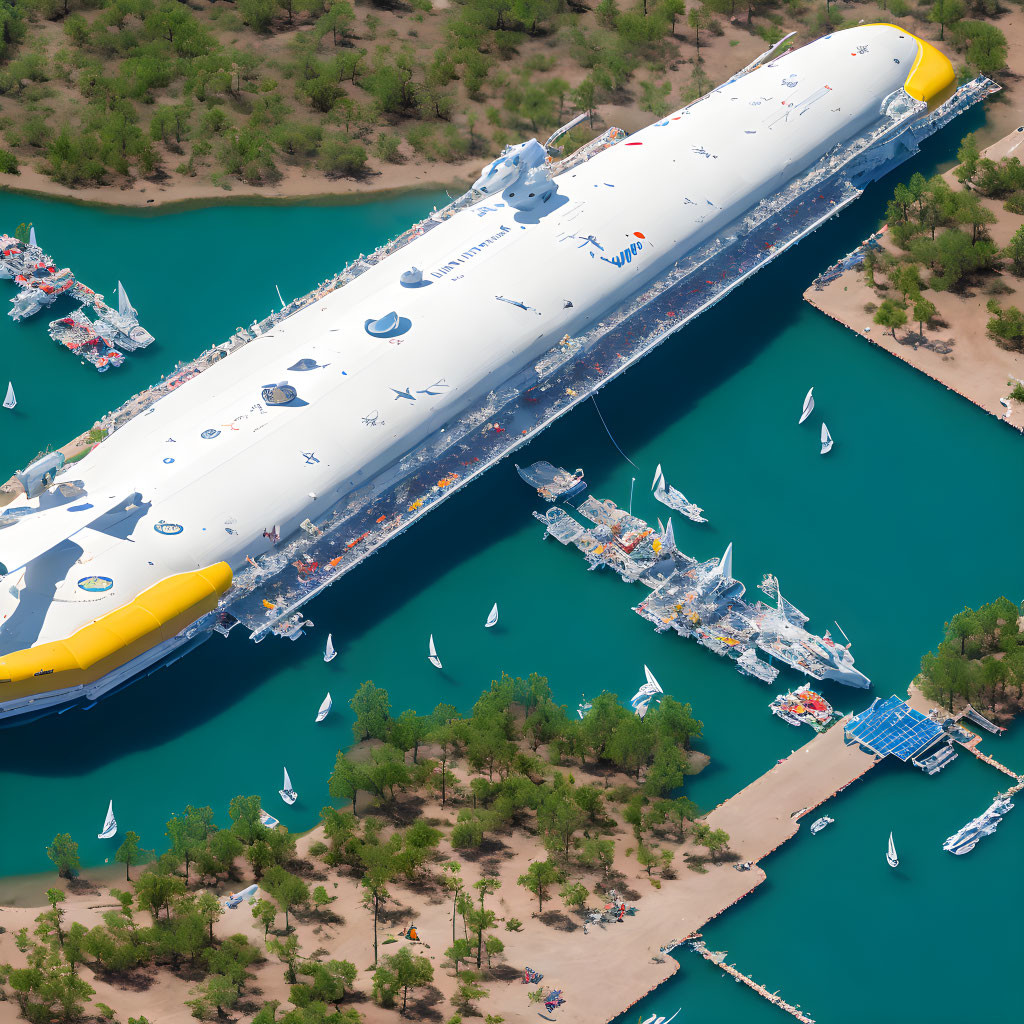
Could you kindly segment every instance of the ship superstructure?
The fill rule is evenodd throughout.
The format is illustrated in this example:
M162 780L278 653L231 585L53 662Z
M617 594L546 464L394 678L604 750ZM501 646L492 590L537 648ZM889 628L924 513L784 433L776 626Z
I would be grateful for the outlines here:
M240 333L228 359L209 359L203 372L162 387L158 401L138 402L106 440L44 493L24 495L0 513L0 718L39 713L82 696L99 696L206 636L226 616L246 624L253 639L302 627L302 603L603 384L860 194L863 185L916 151L919 141L994 87L982 79L954 91L953 67L937 50L899 27L876 25L849 29L751 67L706 97L625 139L616 134L554 166L536 141L512 148L487 167L475 189L345 275L344 288L316 291L265 328ZM794 635L780 624L777 641L799 664Z

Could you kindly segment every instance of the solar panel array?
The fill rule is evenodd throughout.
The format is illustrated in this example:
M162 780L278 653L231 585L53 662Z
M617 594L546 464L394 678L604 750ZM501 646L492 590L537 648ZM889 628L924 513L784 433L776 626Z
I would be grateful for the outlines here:
M891 754L905 762L940 737L942 733L940 726L895 695L883 701L878 697L870 707L853 718L845 730L846 737L856 741L881 756Z

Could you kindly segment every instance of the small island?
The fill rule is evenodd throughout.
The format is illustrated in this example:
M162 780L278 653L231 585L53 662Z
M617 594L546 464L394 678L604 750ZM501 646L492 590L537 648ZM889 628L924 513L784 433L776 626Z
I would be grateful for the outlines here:
M407 1017L452 1022L469 1013L495 1023L561 998L609 1017L620 1010L585 989L568 965L609 954L608 937L632 944L649 905L670 899L680 874L733 873L728 834L701 821L698 807L681 792L686 777L707 762L691 745L703 728L688 706L666 695L640 719L609 692L597 696L583 719L554 703L546 678L495 680L467 716L445 703L426 716L409 710L393 717L387 691L365 682L351 699L356 746L337 755L328 788L340 805L323 808L319 827L300 837L264 824L259 796L237 796L220 825L212 808L188 806L168 820L159 856L143 849L143 837L126 830L115 853L123 878L86 881L73 836L57 834L47 851L60 879L36 896L41 907L6 907L0 943L0 992L22 1020L115 1020L128 1024L161 1024L193 1018L251 1020L258 1024L350 1024ZM652 988L671 972L663 957L642 956L629 986Z

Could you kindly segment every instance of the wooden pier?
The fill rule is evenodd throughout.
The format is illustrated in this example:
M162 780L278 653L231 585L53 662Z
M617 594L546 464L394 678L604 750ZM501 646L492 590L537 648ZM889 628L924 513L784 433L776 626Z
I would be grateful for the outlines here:
M776 992L771 992L748 976L739 971L735 966L726 962L727 952L718 952L709 950L703 941L695 939L690 942L691 947L708 961L714 964L737 981L741 982L754 991L763 998L791 1015L803 1024L815 1024L814 1019L802 1012L798 1005L791 1004L786 1001Z

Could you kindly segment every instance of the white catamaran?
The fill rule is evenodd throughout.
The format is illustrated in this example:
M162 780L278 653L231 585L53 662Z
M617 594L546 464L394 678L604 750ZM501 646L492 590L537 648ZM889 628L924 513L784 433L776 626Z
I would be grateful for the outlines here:
M433 666L438 669L442 669L442 663L436 652L433 635L431 634L429 639L428 652L428 659Z
M667 484L660 463L656 469L652 485L652 491L655 498L667 506L680 512L694 522L704 523L708 520L702 516L703 509L691 502L677 489Z
M4 408L13 410L17 404L12 382L9 381L8 387L5 398L2 404Z
M111 799L102 830L98 835L98 839L108 839L113 837L116 833L118 828L113 809L113 803Z
M498 607L497 603L495 603L490 612L485 623L485 628L491 628L497 624L499 616Z
M326 644L324 656L324 662L329 663L334 660L337 654L332 641L332 634L329 633Z
M801 415L797 425L804 423L814 409L813 387L811 387L805 397Z
M899 861L892 833L890 832L886 857L887 862L891 868L897 868Z
M296 802L298 794L293 788L286 766L283 772L283 788L278 792L282 799L288 806L292 805Z
M834 442L824 422L823 421L821 429L821 449L820 454L823 455L831 451Z
M332 701L331 694L328 692L325 698L321 704L315 719L316 724L317 723L323 722L331 710L332 706Z

